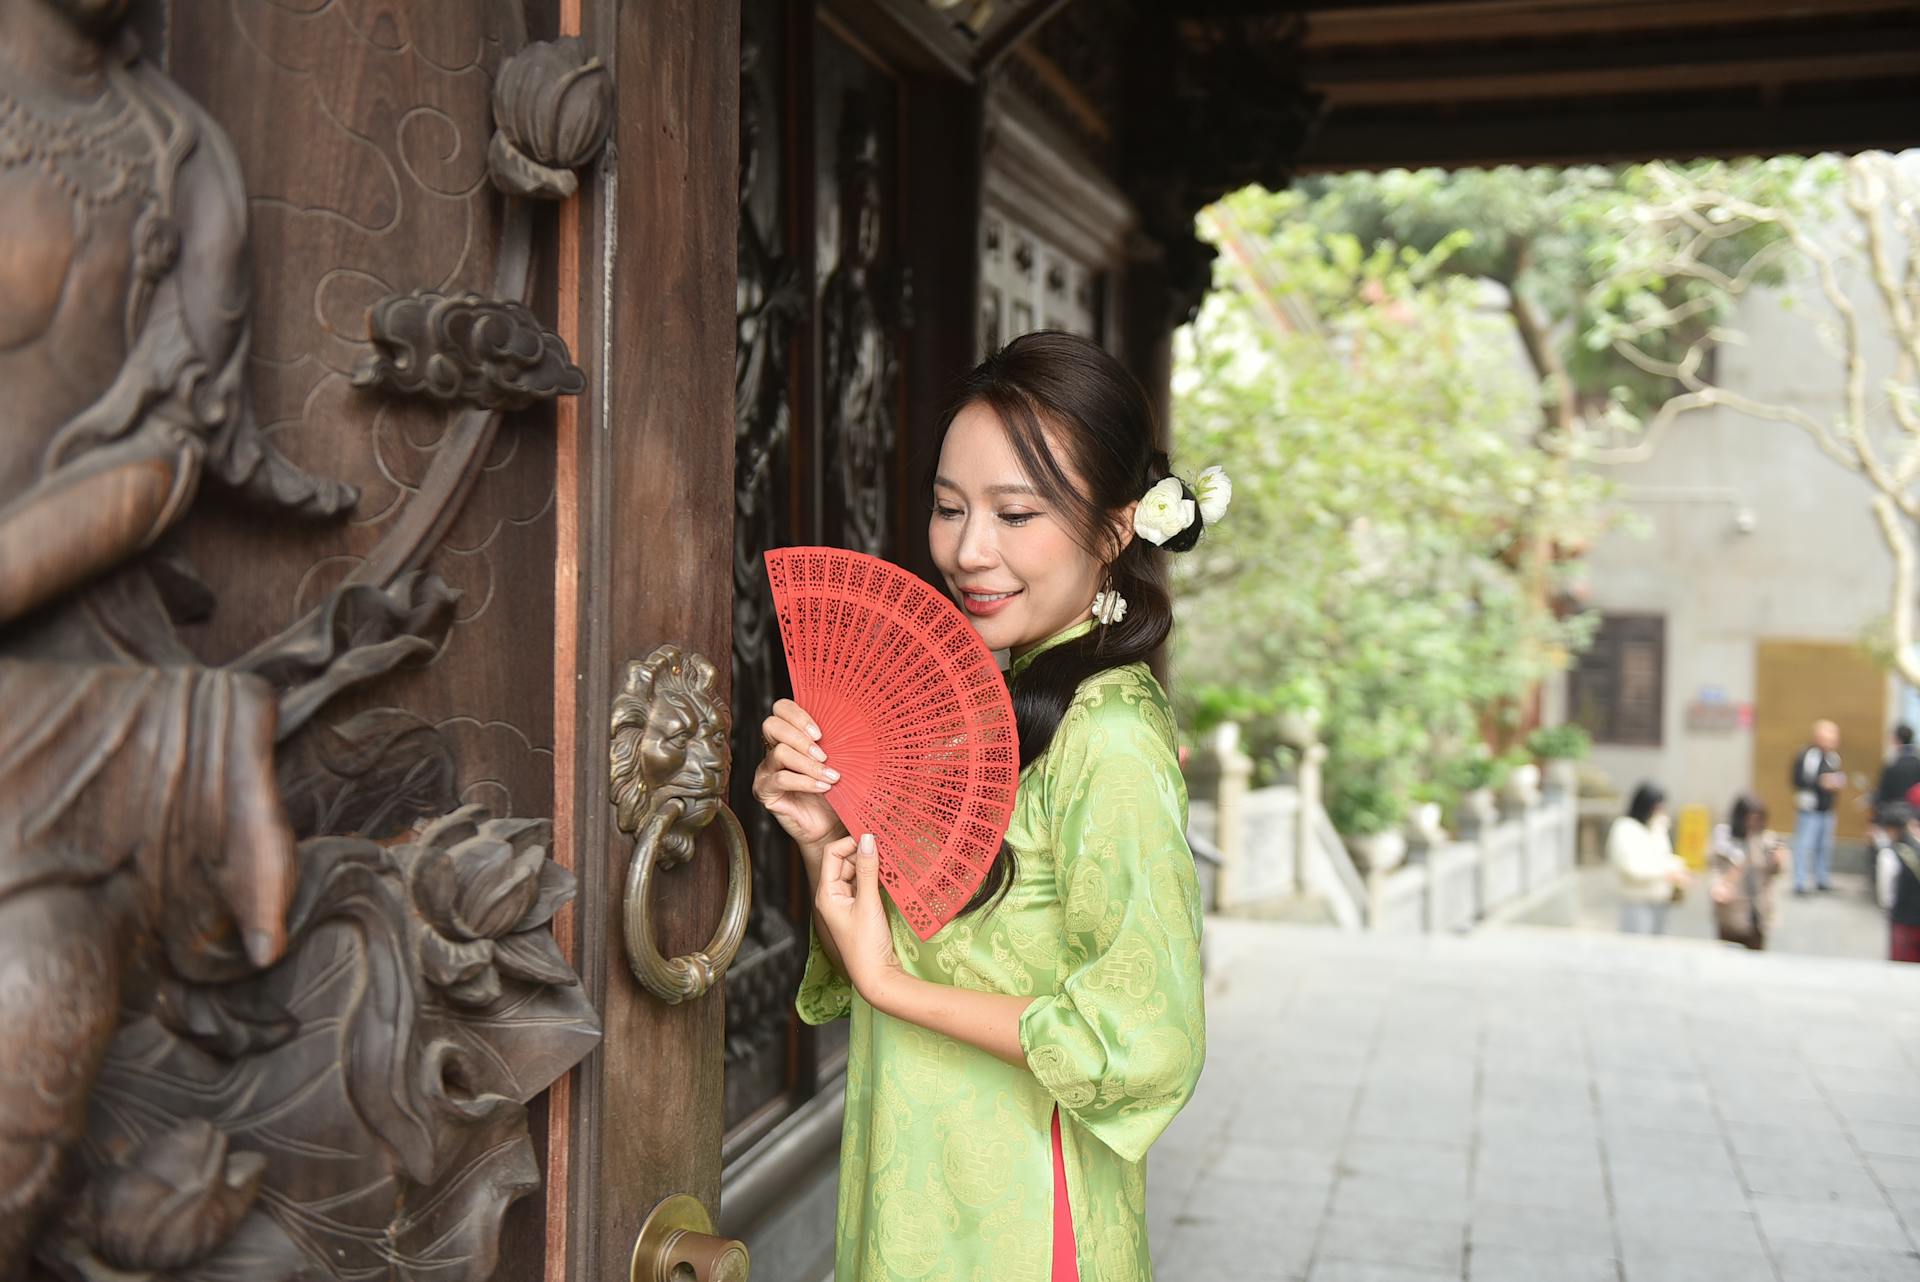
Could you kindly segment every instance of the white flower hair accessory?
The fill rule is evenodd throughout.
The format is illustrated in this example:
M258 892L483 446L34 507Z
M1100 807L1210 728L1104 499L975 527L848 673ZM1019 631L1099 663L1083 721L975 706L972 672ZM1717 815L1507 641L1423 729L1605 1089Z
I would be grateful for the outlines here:
M1189 527L1195 518L1196 506L1193 500L1185 498L1182 483L1177 477L1167 477L1151 487L1139 502L1133 517L1134 532L1158 547Z
M1217 522L1226 514L1232 497L1232 484L1223 467L1215 465L1207 468L1201 472L1193 488L1200 514L1209 525Z
M1147 491L1136 508L1132 524L1137 535L1160 547L1191 526L1197 514L1210 524L1222 518L1228 510L1232 495L1232 484L1223 467L1211 466L1203 471L1193 486L1194 498L1188 500L1180 478L1170 476L1158 482Z

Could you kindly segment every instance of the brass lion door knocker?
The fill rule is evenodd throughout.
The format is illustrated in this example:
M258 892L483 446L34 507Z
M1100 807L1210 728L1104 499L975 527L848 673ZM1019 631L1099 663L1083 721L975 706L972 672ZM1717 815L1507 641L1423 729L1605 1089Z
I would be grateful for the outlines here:
M751 858L743 827L722 798L730 766L730 711L716 698L717 672L706 657L671 644L658 647L647 659L627 662L622 691L613 701L610 752L611 795L620 830L635 837L622 907L628 963L637 979L663 1001L674 1005L707 992L732 962L745 936L751 900ZM655 931L651 900L658 873L688 861L693 855L698 834L718 816L728 849L729 881L722 917L710 942L700 951L668 958L662 956Z

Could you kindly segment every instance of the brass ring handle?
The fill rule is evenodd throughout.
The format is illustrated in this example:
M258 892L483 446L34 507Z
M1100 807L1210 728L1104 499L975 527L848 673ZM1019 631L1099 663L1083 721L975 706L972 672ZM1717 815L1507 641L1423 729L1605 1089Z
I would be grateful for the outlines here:
M718 802L716 815L721 819L728 850L728 891L721 919L711 940L702 950L669 958L663 956L656 939L652 912L652 895L660 862L661 839L680 819L677 805L666 805L636 837L628 870L623 910L627 959L636 979L662 1000L673 1005L706 993L732 962L745 936L750 911L752 872L750 852L744 830L730 808Z

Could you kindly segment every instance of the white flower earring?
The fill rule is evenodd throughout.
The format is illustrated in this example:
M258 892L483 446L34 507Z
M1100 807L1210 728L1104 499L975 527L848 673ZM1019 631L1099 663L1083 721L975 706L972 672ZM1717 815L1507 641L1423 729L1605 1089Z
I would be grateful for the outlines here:
M1111 625L1122 621L1126 614L1128 605L1124 597L1113 588L1110 574L1102 590L1096 593L1092 603L1093 618L1102 625Z

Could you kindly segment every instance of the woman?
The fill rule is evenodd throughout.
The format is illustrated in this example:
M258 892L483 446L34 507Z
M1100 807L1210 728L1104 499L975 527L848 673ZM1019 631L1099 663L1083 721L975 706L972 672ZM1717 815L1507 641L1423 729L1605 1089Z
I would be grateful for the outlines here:
M1716 875L1709 891L1719 939L1762 951L1774 917L1773 880L1787 868L1788 848L1774 833L1765 829L1766 811L1763 803L1749 794L1736 798L1727 824L1717 825L1711 839L1711 860Z
M1672 850L1669 838L1664 792L1650 781L1636 789L1626 814L1615 820L1608 833L1607 856L1619 879L1622 893L1620 928L1623 933L1664 934L1668 910L1677 891L1689 883L1691 875Z
M1009 650L1022 767L1010 831L986 881L965 911L923 945L879 891L872 837L847 835L823 799L837 777L806 711L783 699L762 727L770 749L755 775L755 793L800 845L815 894L813 942L796 1006L810 1024L852 1015L838 1213L837 1281L1151 1278L1145 1223L1144 1155L1193 1092L1204 1054L1199 899L1169 703L1152 667L1172 625L1164 553L1189 550L1229 496L1224 476L1209 468L1194 495L1154 447L1151 411L1137 383L1096 345L1062 333L1019 337L966 378L942 428L928 533L934 562L988 648Z

